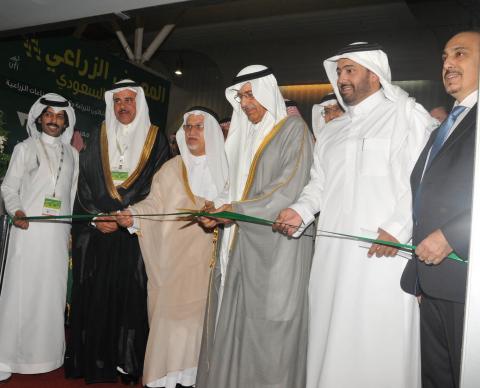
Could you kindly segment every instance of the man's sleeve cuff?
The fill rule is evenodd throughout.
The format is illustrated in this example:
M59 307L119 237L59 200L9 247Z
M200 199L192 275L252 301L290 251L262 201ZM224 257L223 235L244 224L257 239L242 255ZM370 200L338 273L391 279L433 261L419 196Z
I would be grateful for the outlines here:
M304 206L300 204L296 203L288 207L298 213L302 219L302 223L298 229L292 236L292 237L296 238L300 237L308 226L313 222L315 218L313 214Z
M392 222L387 222L379 226L379 227L387 232L394 237L401 243L405 244L411 239L412 229L412 225L403 225L398 222L390 221Z
M127 228L128 232L131 234L135 234L140 235L140 219L137 217L132 217L133 221L133 222L132 226ZM129 206L128 208L133 216L137 215L138 214L136 210L133 207Z

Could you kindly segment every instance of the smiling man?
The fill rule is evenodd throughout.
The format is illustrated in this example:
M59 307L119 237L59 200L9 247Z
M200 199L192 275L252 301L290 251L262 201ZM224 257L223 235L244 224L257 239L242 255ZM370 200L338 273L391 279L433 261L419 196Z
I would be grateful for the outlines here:
M280 213L277 228L287 234L297 236L312 222L316 213L320 211L318 232L325 230L405 243L410 239L412 228L409 176L419 154L436 122L428 113L402 90L392 84L387 56L378 44L358 43L348 46L324 62L325 69L339 101L346 110L345 114L330 122L320 133L315 151L310 181L295 204ZM368 247L353 240L329 237L324 235L317 236L309 288L310 312L307 382L307 388L355 387L360 388L382 387L397 388L419 388L419 359L418 306L415 298L404 294L398 286L405 262L396 249L375 244Z
M308 318L307 287L313 247L312 236L297 240L289 239L265 226L242 222L226 225L222 235L217 264L210 288L197 383L198 388L226 387L233 388L262 388L266 387L287 388L305 388L307 322ZM232 122L225 146L229 165L230 187L224 202L216 199L217 210L229 210L270 220L290 202L295 201L308 180L312 156L312 138L304 121L298 116L287 116L286 106L271 69L258 65L243 68L226 91L226 96L233 108Z
M132 80L122 80L105 93L106 110L104 122L100 129L91 134L88 146L80 156L79 186L75 208L76 214L107 214L95 218L93 222L75 222L72 233L73 284L72 295L71 336L67 349L65 365L67 377L83 377L89 383L117 381L117 371L125 382L135 381L141 376L148 332L146 275L145 268L137 237L118 227L116 220L107 215L143 200L148 195L153 175L168 158L169 150L167 139L161 130L150 123L149 112L143 89Z
M407 292L421 296L420 315L421 321L422 377L423 388L443 387L448 388L459 388L460 366L467 270L466 264L444 259L453 251L464 258L468 258L469 253L475 137L476 117L478 98L478 78L480 62L480 31L466 31L453 36L444 47L442 75L445 91L456 99L452 111L439 128L434 132L419 158L411 177L414 225L413 230L413 243L417 246L415 260L408 263L402 278L402 286Z
M32 374L48 372L62 366L65 346L64 321L67 281L68 245L70 234L70 222L30 222L20 217L46 215L71 215L77 185L78 171L78 152L70 145L75 123L74 109L66 99L56 94L50 93L36 101L29 112L27 127L29 138L15 146L8 170L1 187L6 210L10 216L14 216L14 227L11 233L5 275L5 281L0 300L0 381L9 377L11 373L21 373Z

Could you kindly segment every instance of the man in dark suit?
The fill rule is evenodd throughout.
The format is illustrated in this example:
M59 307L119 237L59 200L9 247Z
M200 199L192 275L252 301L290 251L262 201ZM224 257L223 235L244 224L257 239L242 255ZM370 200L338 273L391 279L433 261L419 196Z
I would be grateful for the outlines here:
M444 49L442 75L446 92L456 99L451 113L438 129L433 132L411 175L413 203L413 243L417 246L414 259L409 262L402 276L401 285L405 291L420 296L422 367L422 388L446 388L459 386L460 367L467 269L467 264L445 258L453 251L466 260L469 255L476 117L478 93L478 75L480 59L480 31L469 31L457 34L448 41Z

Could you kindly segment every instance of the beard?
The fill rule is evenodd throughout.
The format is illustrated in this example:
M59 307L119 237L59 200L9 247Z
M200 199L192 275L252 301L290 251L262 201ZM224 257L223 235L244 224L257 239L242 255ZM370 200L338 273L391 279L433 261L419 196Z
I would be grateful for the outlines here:
M456 93L460 91L462 83L461 82L463 74L458 70L452 69L454 70L447 70L444 75L443 77L443 81L445 89L448 94ZM454 73L457 77L453 79L448 79L447 76L451 74Z
M338 85L340 94L342 98L347 105L355 105L359 103L372 93L372 87L369 80L369 73L368 73L355 84L350 82L345 82ZM342 87L347 86L351 87L351 89L349 92L342 92Z

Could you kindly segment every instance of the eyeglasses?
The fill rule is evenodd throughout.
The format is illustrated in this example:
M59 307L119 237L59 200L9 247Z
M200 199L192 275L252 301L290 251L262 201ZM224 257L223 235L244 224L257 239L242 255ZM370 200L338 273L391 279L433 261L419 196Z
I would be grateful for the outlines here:
M336 113L341 110L340 109L338 106L334 106L332 107L324 108L321 112L321 116L324 117L328 114L332 114Z
M242 99L245 98L248 100L250 100L254 99L254 97L252 91L248 91L244 93L237 92L237 93L234 97L235 101L236 101L239 103L241 103Z
M198 130L200 130L204 128L204 124L197 124L193 125L189 124L184 124L186 125L183 125L184 130L190 130L194 128Z

